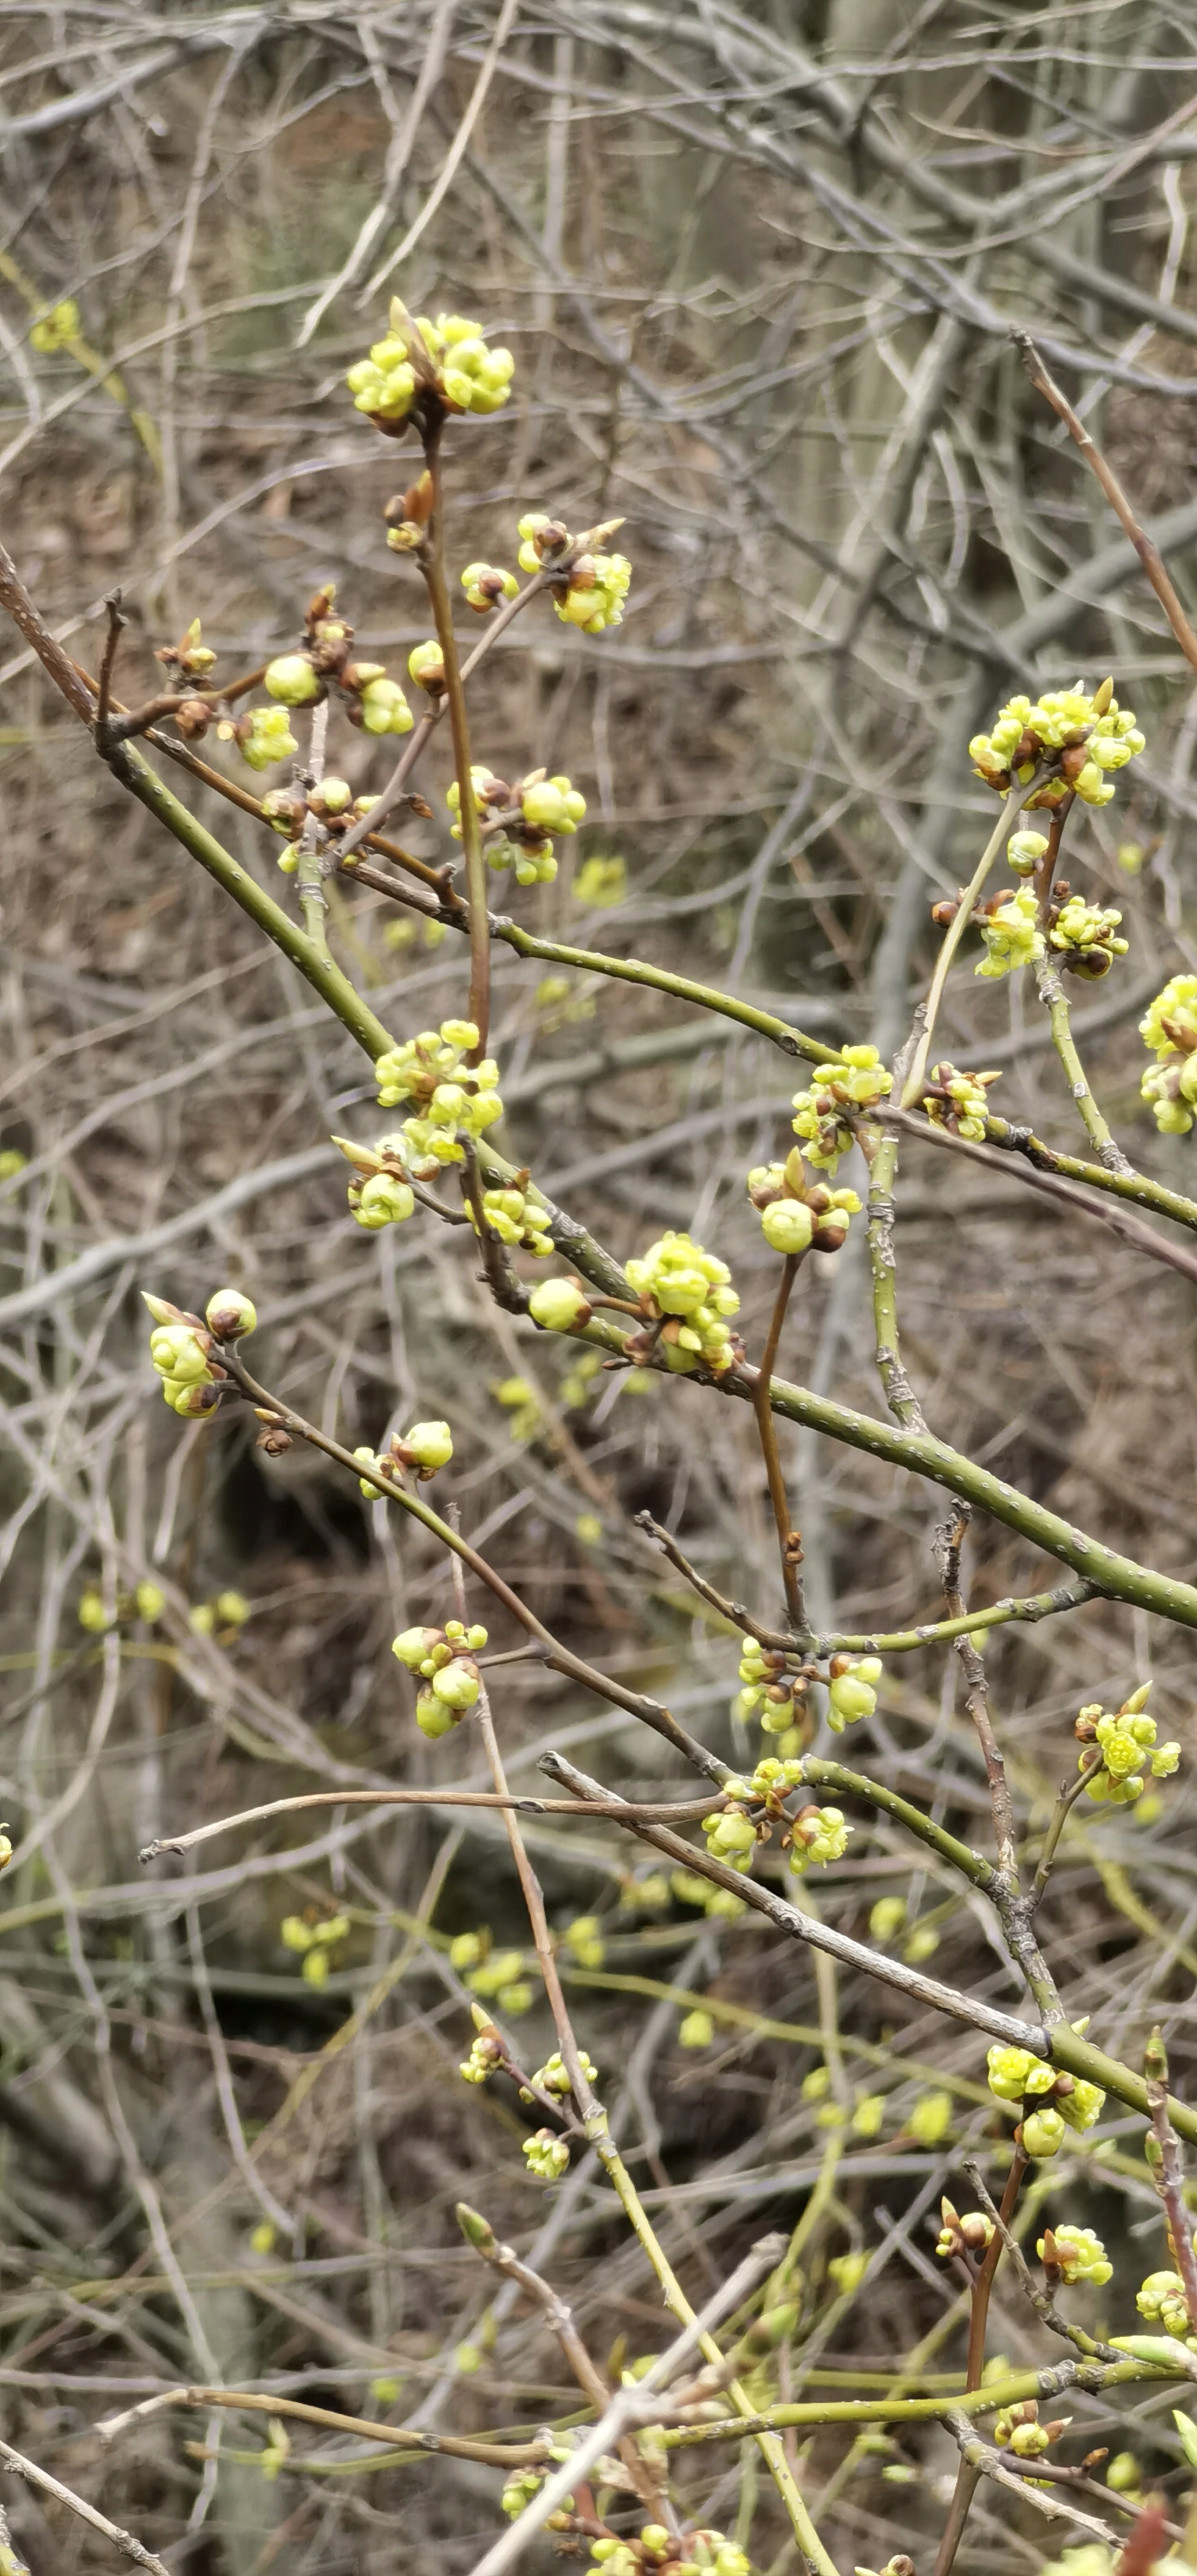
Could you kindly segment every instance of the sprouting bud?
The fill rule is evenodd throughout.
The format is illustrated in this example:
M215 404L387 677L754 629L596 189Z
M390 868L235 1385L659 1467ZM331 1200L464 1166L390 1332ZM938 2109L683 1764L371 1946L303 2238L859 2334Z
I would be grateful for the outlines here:
M303 797L291 789L280 788L269 791L261 801L260 812L272 829L288 840L297 840L302 833L307 813L307 806Z
M429 696L438 699L444 695L446 684L444 659L440 644L433 638L414 647L408 657L408 671L412 682L426 691Z
M1032 830L1019 830L1013 834L1007 844L1007 861L1013 873L1020 877L1031 876L1049 848L1047 837Z
M624 901L627 890L627 864L621 856L589 856L578 871L573 884L573 899L584 908L610 908Z
M573 834L586 814L586 801L573 787L569 777L562 775L546 779L542 771L526 779L520 791L520 804L524 821L538 830L558 834Z
M400 685L384 674L366 679L355 693L356 701L347 708L348 717L371 736L404 735L412 729L415 720ZM348 673L342 675L343 686L348 686Z
M251 1300L238 1290L227 1287L215 1293L208 1303L205 1319L210 1331L218 1341L230 1341L253 1333L257 1326L256 1310Z
M453 1444L449 1425L442 1421L416 1423L404 1436L402 1446L410 1455L423 1476L431 1476L452 1460Z
M276 658L265 669L263 683L269 696L284 707L295 708L314 702L322 695L321 682L308 653L295 653Z
M541 1329L560 1332L570 1332L581 1328L590 1321L593 1310L579 1282L573 1279L554 1279L541 1282L531 1292L528 1311L532 1319Z
M1066 2134L1065 2121L1053 2104L1030 2114L1021 2124L1022 2144L1027 2155L1037 2160L1046 2160L1058 2153Z
M178 699L170 711L172 720L184 741L201 741L208 731L213 720L213 708L202 698L195 695L188 695Z
M488 2220L463 2202L457 2202L455 2213L460 2229L467 2242L476 2250L484 2254L489 2253L496 2243L494 2232Z
M881 1679L882 1663L876 1655L859 1658L837 1655L832 1657L829 1667L828 1704L828 1722L834 1732L841 1732L845 1725L872 1715L877 1701L876 1683Z

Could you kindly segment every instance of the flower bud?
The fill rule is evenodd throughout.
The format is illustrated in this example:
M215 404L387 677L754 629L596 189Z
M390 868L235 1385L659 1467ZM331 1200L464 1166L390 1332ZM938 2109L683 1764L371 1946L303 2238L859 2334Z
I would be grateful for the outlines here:
M532 1291L528 1310L534 1323L546 1330L566 1332L582 1327L590 1321L593 1310L580 1285L572 1279L554 1279L542 1282Z
M426 1475L431 1475L451 1461L453 1454L452 1436L448 1424L442 1421L416 1423L404 1436L403 1446L409 1452L418 1468Z
M418 1626L403 1631L393 1640L391 1651L406 1668L414 1673L419 1671L435 1646L441 1642L442 1632L437 1628Z
M408 664L409 676L414 684L424 689L431 697L438 698L444 695L446 683L443 653L439 642L430 640L416 646L409 655Z
M264 685L269 695L283 706L294 708L313 702L322 695L321 683L309 656L303 652L278 657L267 666L264 675Z
M803 1202L783 1197L766 1206L761 1215L762 1231L771 1248L777 1253L792 1257L804 1252L812 1243L813 1222L810 1210Z
M227 1288L215 1293L206 1309L206 1320L209 1330L218 1341L229 1341L253 1333L257 1326L256 1310L251 1300L236 1289Z

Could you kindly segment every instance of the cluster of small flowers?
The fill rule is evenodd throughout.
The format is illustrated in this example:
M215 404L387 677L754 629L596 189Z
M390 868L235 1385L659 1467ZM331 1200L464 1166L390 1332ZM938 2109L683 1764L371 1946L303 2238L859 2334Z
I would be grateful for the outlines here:
M538 2494L548 2471L529 2466L514 2469L508 2474L501 2496L501 2511L510 2519L516 2519ZM565 2444L553 2444L549 2456L554 2463L561 2463L569 2457L569 2451ZM567 2513L573 2512L574 2498L568 2497L565 2501L563 2510Z
M462 1976L470 1992L496 2003L507 2018L519 2018L531 2008L534 1994L525 1974L525 1963L521 1952L495 1949L490 1928L483 1926L478 1932L459 1935L449 1944L449 1964ZM476 2026L480 2031L492 2027L477 2005L473 2007Z
M737 1803L701 1820L709 1855L740 1872L749 1871L757 1841L769 1840L774 1822L783 1821L782 1849L789 1848L791 1869L801 1876L811 1864L824 1864L842 1857L852 1828L838 1809L809 1803L791 1817L785 1814L784 1799L803 1782L801 1760L765 1757L748 1779L731 1776L724 1783L724 1793ZM754 1822L746 1812L747 1804L764 1802L764 1814Z
M502 601L518 596L519 585L515 576L505 568L492 566L482 561L476 561L467 566L460 575L461 584L466 594L467 603L477 614L488 615Z
M1113 773L1146 747L1132 712L1118 707L1108 678L1090 695L1079 682L1070 690L1044 693L1036 702L1018 694L1001 710L990 734L976 734L967 747L977 775L1005 796L1015 782L1026 787L1038 767L1047 761L1054 772L1030 800L1033 806L1056 805L1070 790L1091 806L1107 804L1114 795Z
M508 402L515 361L507 348L488 348L476 323L457 314L441 313L434 319L410 316L398 298L391 300L388 334L370 347L369 355L349 369L346 380L356 408L368 416L378 428L390 434L401 433L422 396L430 397L443 409L455 413L492 414Z
M478 1029L472 1022L450 1018L437 1031L427 1031L382 1055L375 1064L380 1105L388 1107L411 1101L414 1112L403 1121L403 1141L418 1177L465 1159L460 1137L479 1138L503 1113L498 1091L498 1066L490 1057L470 1066L464 1059L478 1044ZM379 1151L399 1147L397 1140L385 1140Z
M876 1707L877 1695L876 1686L882 1675L882 1661L876 1656L855 1657L836 1655L831 1658L828 1668L828 1723L834 1733L841 1733L846 1725L872 1715Z
M349 720L371 736L402 735L411 730L415 719L400 685L388 676L383 665L346 660L336 674L341 690L347 695ZM318 701L326 695L326 668L323 672L310 652L297 652L275 658L264 671L263 685L278 705L289 711ZM338 638L348 642L352 631L337 621L326 622Z
M1054 2156L1063 2144L1067 2128L1084 2132L1100 2117L1106 2094L1094 2084L1059 2071L1024 2049L996 2043L987 2051L988 2086L997 2100L1007 2103L1032 2101L1033 2107L1021 2119L1021 2140L1026 2153L1040 2161Z
M305 1981L314 1986L323 1986L327 1981L330 1969L330 1951L345 1940L351 1929L350 1918L343 1914L337 1914L320 1922L310 1923L303 1917L295 1915L285 1917L280 1927L280 1936L285 1948L302 1956L301 1973Z
M622 622L623 607L630 584L632 566L624 555L591 551L584 542L581 551L573 551L579 543L561 523L542 513L529 513L517 523L521 542L518 559L521 569L533 574L543 570L551 574L555 562L561 563L560 577L550 583L557 617L594 636ZM617 519L589 533L594 543L615 532L623 522Z
M946 1059L934 1066L922 1099L929 1120L966 1139L984 1141L988 1111L987 1089L1001 1077L996 1070L975 1072L959 1070Z
M1048 2229L1037 2244L1037 2251L1050 2277L1056 2274L1067 2287L1084 2280L1103 2287L1113 2276L1113 2267L1107 2256L1104 2245L1093 2230L1065 2223Z
M234 1590L224 1590L212 1600L195 1604L188 1610L188 1626L194 1634L207 1637L223 1630L222 1643L228 1643L252 1617L252 1608L245 1596Z
M404 1667L424 1680L427 1686L418 1692L415 1717L422 1733L434 1741L454 1728L479 1699L480 1681L474 1657L487 1643L487 1629L477 1625L466 1627L460 1620L450 1620L442 1628L416 1627L403 1631L393 1641L391 1650Z
M387 1482L414 1468L420 1482L428 1481L453 1458L453 1443L449 1424L440 1420L416 1423L402 1436L394 1434L386 1452L378 1454L366 1446L356 1448L352 1455L360 1464L371 1468ZM376 1485L363 1476L359 1481L363 1497L372 1501L379 1499Z
M940 2199L941 2227L935 2250L940 2258L946 2260L965 2254L977 2255L985 2253L994 2235L994 2221L984 2213L975 2211L961 2215L946 2195Z
M761 1219L762 1232L771 1249L788 1257L799 1256L811 1248L824 1253L838 1252L846 1237L851 1216L860 1212L861 1200L852 1188L830 1189L825 1183L809 1183L800 1151L793 1149L785 1162L753 1167L747 1175L748 1194Z
M1041 960L1045 952L1044 936L1038 924L1038 902L1032 886L1024 885L986 908L981 924L985 952L974 968L975 975L987 979L997 979Z
M664 2576L750 2576L750 2562L741 2548L715 2529L700 2529L676 2538L660 2524L643 2525L637 2540L620 2540L611 2535L591 2541L591 2569L604 2571L604 2576L646 2576L649 2570L662 2570Z
M399 1169L383 1167L364 1171L365 1156L347 1146L347 1140L333 1139L345 1150L350 1150L355 1164L355 1175L348 1185L348 1204L355 1221L366 1230L379 1231L389 1225L407 1221L414 1212L416 1201L411 1187ZM404 1138L383 1138L371 1160L382 1161L384 1157L400 1165Z
M256 1330L257 1316L252 1302L235 1289L222 1289L210 1299L204 1320L146 1291L140 1292L156 1327L150 1337L150 1356L161 1380L164 1399L179 1415L201 1416L219 1402L218 1385L227 1375L212 1356L215 1349Z
M1000 2448L1008 2447L1018 2459L1035 2459L1060 2438L1072 2418L1056 2419L1045 2424L1039 2421L1037 2399L1030 2398L999 2410L994 2420L993 2439Z
M565 774L549 777L542 767L511 785L482 765L473 765L470 774L474 807L484 822L487 864L498 872L513 867L518 884L553 881L558 871L552 836L573 836L586 813L586 801ZM461 839L460 786L455 780L448 789L446 803L458 819L452 826L452 838Z
M1197 2336L1194 2331L1197 2321L1190 2316L1182 2279L1177 2272L1165 2269L1147 2275L1136 2295L1136 2305L1147 2322L1161 2325L1165 2332L1197 2348Z
M731 1366L738 1351L726 1319L739 1311L739 1296L731 1286L729 1266L695 1242L687 1232L669 1230L649 1247L644 1255L626 1263L627 1278L647 1315L654 1321L664 1318L662 1330L651 1338L670 1370L687 1375L701 1364L719 1376Z
M81 336L81 311L74 298L63 298L33 323L29 333L30 345L39 354L58 354Z
M572 1919L562 1930L560 1939L573 1960L581 1967L595 1969L602 1965L605 1955L605 1943L600 1919L593 1915L583 1915Z
M543 2065L533 2073L531 2080L532 2087L560 2101L568 2100L571 2090L571 2078L559 2051L555 2051ZM584 2048L578 2048L579 2067L586 2082L593 2084L598 2081L598 2070ZM520 2087L520 2099L531 2102L535 2097L535 2090Z
M485 1190L482 1194L483 1213L490 1231L507 1246L524 1248L540 1259L551 1256L555 1248L551 1236L544 1229L544 1213L516 1186L506 1186ZM475 1232L479 1231L477 1217L471 1205L468 1210Z
M765 1649L756 1638L742 1633L740 1640L741 1653L738 1674L743 1687L733 1703L732 1715L743 1722L758 1712L763 1732L771 1736L787 1736L805 1710L806 1675L791 1674L783 1653Z
M883 1066L877 1049L869 1044L845 1047L841 1061L815 1067L811 1088L794 1095L792 1127L802 1143L807 1158L816 1167L834 1172L839 1160L855 1141L853 1128L845 1112L866 1111L873 1103L889 1095L893 1077Z
M1116 934L1123 915L1119 910L1085 903L1081 897L1072 895L1049 914L1048 947L1062 953L1063 962L1089 980L1098 980L1107 973L1115 957L1128 953L1129 942Z
M115 1608L110 1612L106 1606L101 1592L93 1585L85 1586L79 1597L76 1616L81 1627L91 1634L102 1634L123 1619L142 1618L149 1622L157 1621L165 1607L165 1594L156 1583L147 1579L138 1583L133 1592L117 1594Z
M1147 1771L1155 1778L1170 1776L1179 1766L1181 1747L1175 1739L1157 1747L1157 1723L1144 1713L1151 1683L1140 1686L1116 1713L1104 1711L1099 1703L1088 1704L1080 1710L1074 1730L1084 1749L1096 1741L1102 1758L1096 1764L1083 1748L1077 1767L1086 1774L1086 1794L1097 1803L1134 1804L1143 1793Z
M690 1905L714 1919L737 1920L745 1913L745 1902L730 1891L715 1887L706 1879L694 1872L679 1868L671 1871L668 1882L668 1891L678 1902Z
M543 2127L522 2141L522 2148L530 2173L540 2180L549 2183L559 2181L569 2169L570 2151L563 2138Z
M1139 1025L1140 1033L1158 1061L1141 1076L1141 1096L1151 1104L1159 1131L1168 1134L1188 1133L1192 1127L1197 1096L1197 975L1175 975L1151 1004Z

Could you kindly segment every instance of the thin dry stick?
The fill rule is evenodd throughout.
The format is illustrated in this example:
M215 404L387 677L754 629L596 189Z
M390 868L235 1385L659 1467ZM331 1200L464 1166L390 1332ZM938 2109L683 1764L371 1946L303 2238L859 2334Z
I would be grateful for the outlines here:
M424 1807L454 1807L507 1809L534 1817L557 1816L587 1819L608 1814L654 1822L691 1822L726 1803L717 1793L700 1799L629 1808L625 1802L602 1805L495 1792L447 1789L347 1789L341 1786L268 1802L215 1820L177 1836L162 1836L141 1849L138 1857L144 1865L165 1854L183 1854L217 1835L291 1813L331 1806Z
M803 1255L787 1255L784 1261L767 1337L753 1387L752 1400L778 1540L786 1604L796 1634L805 1637L808 1632L802 1582L798 1569L802 1559L801 1535L792 1525L770 1397L771 1380L792 1289Z
M1153 2030L1144 2061L1150 2115L1155 2147L1152 2175L1166 2214L1169 2245L1183 2287L1190 2328L1197 2328L1197 2253L1194 2248L1190 2216L1185 2203L1183 2165L1179 2141L1170 2121L1168 2101L1168 2064L1162 2033L1157 2025Z
M147 2576L169 2576L169 2572L159 2558L148 2551L139 2540L103 2515L92 2505L20 2452L0 2439L0 2463L52 2498L112 2543L126 2557L147 2572Z
M966 2394L977 2390L982 2386L986 2328L991 2290L1004 2248L1003 2228L995 2228L972 2293L966 2368ZM934 2576L949 2576L963 2533L982 2467L963 2450L953 2495L935 2564ZM1020 2144L1016 2144L998 2215L1004 2227L1009 2225L1028 2160ZM973 2427L967 2426L970 2442Z
M460 2436L426 2433L413 2429L385 2425L275 2394L194 2385L162 2392L96 2425L96 2432L109 2443L130 2427L173 2408L219 2408L293 2419L340 2433L348 2433L387 2448L430 2454L443 2453L501 2467L533 2465L546 2458L546 2445L539 2436L523 2443L501 2444Z
M1069 432L1115 512L1165 612L1175 638L1190 665L1197 671L1197 638L1153 539L1142 529L1117 478L1086 427L1049 374L1028 332L1015 328L1011 336L1018 347L1030 382L1048 401Z

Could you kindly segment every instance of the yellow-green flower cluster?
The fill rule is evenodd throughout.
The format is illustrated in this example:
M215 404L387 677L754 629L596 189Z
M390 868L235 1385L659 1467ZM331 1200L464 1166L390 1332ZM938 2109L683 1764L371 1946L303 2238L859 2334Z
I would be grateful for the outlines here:
M1040 2457L1060 2435L1071 2419L1059 2419L1046 2425L1038 2420L1038 2399L1031 2398L999 2410L994 2420L993 2437L999 2447L1009 2447L1016 2457L1029 2460Z
M461 1137L477 1138L502 1115L497 1065L491 1057L469 1066L465 1058L478 1044L478 1030L472 1022L449 1019L437 1031L427 1031L382 1055L374 1065L381 1105L391 1107L410 1100L413 1113L403 1121L403 1139L418 1172L465 1160Z
M585 908L610 908L621 903L627 892L627 862L619 855L604 856L596 854L586 859L576 876L573 887L573 899Z
M285 1946L302 1957L301 1975L308 1984L323 1986L327 1981L330 1968L330 1951L344 1941L351 1929L350 1918L342 1913L313 1924L299 1916L287 1916L280 1925L280 1936Z
M1141 2314L1151 2323L1161 2325L1168 2334L1187 2341L1193 2337L1195 2321L1190 2318L1182 2278L1177 2272L1162 2269L1147 2276L1136 2295L1136 2304Z
M226 1374L213 1360L213 1349L256 1329L256 1312L250 1300L234 1289L217 1291L209 1303L204 1321L143 1290L142 1295L155 1327L150 1337L150 1356L160 1377L165 1402L180 1415L193 1416L209 1411L218 1400L214 1384Z
M750 2576L750 2563L742 2549L716 2529L696 2529L681 2537L673 2537L662 2524L643 2525L637 2538L627 2541L608 2536L591 2541L591 2567L588 2576L601 2569L604 2576L649 2576L649 2571L662 2570L664 2576Z
M975 2211L959 2214L950 2200L945 2195L941 2200L941 2230L936 2246L937 2255L945 2260L967 2253L982 2255L991 2243L995 2230L994 2221L984 2213Z
M237 723L218 728L222 738L233 738L242 759L257 773L297 755L299 746L290 729L287 707L281 705L253 708Z
M529 2171L539 2179L549 2183L560 2180L569 2168L570 2158L569 2149L564 2140L546 2128L542 2128L523 2141L522 2151L528 2163Z
M1038 924L1037 899L1031 886L1023 885L992 912L982 924L985 953L975 967L975 975L989 979L1000 978L1027 965L1038 963L1045 953L1045 941Z
M630 585L632 566L623 554L583 553L571 564L567 588L554 586L554 607L558 618L573 625L594 636L622 622L623 606Z
M383 1171L370 1175L361 1182L350 1182L348 1192L350 1208L357 1222L367 1230L380 1230L389 1225L406 1221L413 1214L416 1202L410 1185L397 1173Z
M1067 964L1094 981L1107 973L1115 956L1128 953L1128 940L1116 935L1122 916L1120 910L1085 903L1080 896L1069 897L1054 915L1048 933L1048 947L1064 953Z
M1039 863L1046 854L1049 844L1046 836L1031 829L1021 829L1012 834L1007 844L1007 861L1014 875L1025 878L1033 875Z
M1023 2145L1030 2156L1043 2160L1059 2152L1068 2128L1084 2132L1097 2120L1104 2104L1105 2092L1085 2080L1062 2073L1024 2049L996 2043L987 2051L988 2088L999 2101L1034 2105L1030 2111L1024 2110L1021 2127Z
M998 1071L960 1071L947 1060L932 1067L931 1086L923 1095L923 1105L931 1122L948 1128L962 1137L976 1141L984 1141L988 1111L987 1088L1001 1076Z
M1083 1749L1077 1766L1086 1773L1086 1794L1097 1803L1134 1804L1143 1793L1148 1772L1155 1778L1170 1776L1178 1769L1181 1747L1175 1739L1157 1747L1157 1723L1144 1710L1151 1685L1147 1683L1136 1690L1117 1713L1105 1712L1098 1703L1088 1704L1079 1713L1076 1730L1084 1746L1095 1741L1101 1750L1101 1763L1091 1765Z
M793 1820L790 1839L790 1867L796 1874L803 1875L811 1864L823 1865L844 1857L848 1837L854 1828L848 1824L842 1812L834 1807L811 1804L800 1810Z
M1065 2223L1051 2228L1036 2244L1039 2256L1049 2270L1058 2272L1065 2285L1071 2286L1081 2281L1091 2282L1095 2286L1103 2286L1112 2278L1113 2268L1102 2242L1093 2230Z
M515 576L506 569L478 561L467 566L459 577L469 605L477 614L489 614L501 601L518 596L519 585Z
M1038 766L1048 761L1056 774L1032 801L1051 804L1071 788L1084 802L1096 806L1108 803L1114 794L1113 774L1146 746L1132 711L1120 709L1107 679L1092 695L1078 682L1072 689L1043 693L1036 702L1018 694L1002 709L989 735L977 734L969 743L969 755L979 776L1006 795L1014 782L1026 787Z
M733 1805L722 1811L710 1814L701 1820L709 1857L745 1874L750 1868L758 1837L756 1829L740 1805ZM724 1785L729 1796L747 1799L750 1794L748 1782L732 1777Z
M522 1247L540 1258L550 1257L555 1248L551 1236L544 1230L545 1212L526 1197L518 1187L510 1186L485 1190L482 1195L483 1212L490 1231L509 1247ZM470 1205L468 1212L476 1233L480 1230L474 1209Z
M514 362L509 349L488 347L476 323L461 316L442 312L434 319L409 316L398 298L392 300L388 333L370 348L369 356L349 369L346 381L357 408L386 430L404 425L422 394L428 394L450 412L484 414L496 412L508 401Z
M1141 1096L1151 1104L1158 1128L1163 1133L1187 1133L1191 1129L1197 1100L1197 975L1176 975L1154 999L1139 1026L1140 1033L1158 1061L1141 1076Z
M864 1111L891 1091L892 1077L882 1064L877 1049L870 1045L855 1045L844 1048L841 1062L817 1066L809 1089L794 1095L792 1127L801 1141L807 1160L817 1167L834 1172L840 1158L856 1140L845 1111Z
M460 1935L449 1946L450 1965L462 1974L471 1993L495 2001L506 2017L518 2018L530 2009L533 1999L532 1989L525 1976L523 1955L518 1951L494 1950L489 1926L477 1932ZM476 2026L481 2031L490 2027L485 2013L477 2003L472 2007Z
M828 1723L834 1733L842 1732L846 1725L872 1715L875 1709L877 1697L876 1685L882 1674L882 1661L876 1656L853 1657L837 1655L832 1657L829 1666L828 1701Z
M63 298L37 319L30 330L30 345L39 354L55 354L69 347L80 335L82 326L79 306L73 298Z
M453 1729L479 1699L480 1681L474 1657L487 1643L487 1631L479 1625L467 1627L459 1620L450 1620L443 1629L416 1627L403 1631L393 1641L391 1650L404 1667L427 1683L417 1696L416 1722L429 1740L436 1740Z
M653 1316L666 1319L656 1344L670 1369L685 1374L702 1364L718 1376L731 1366L734 1354L727 1318L738 1312L740 1300L730 1283L729 1266L691 1239L687 1232L669 1230L626 1266L629 1284Z
M824 1183L808 1184L801 1153L794 1148L784 1164L776 1162L752 1168L747 1175L747 1192L760 1217L764 1237L772 1250L787 1257L799 1256L812 1247L817 1251L836 1252L845 1240L851 1216L860 1212L861 1201L852 1188L831 1189Z
M560 2101L567 2100L571 2091L571 2078L559 2051L555 2051L543 2065L534 2071L531 2080L532 2086ZM582 2076L592 2085L598 2081L598 2070L584 2048L579 2048L578 2055ZM521 2088L521 2100L530 2101L535 2097L531 2090Z

